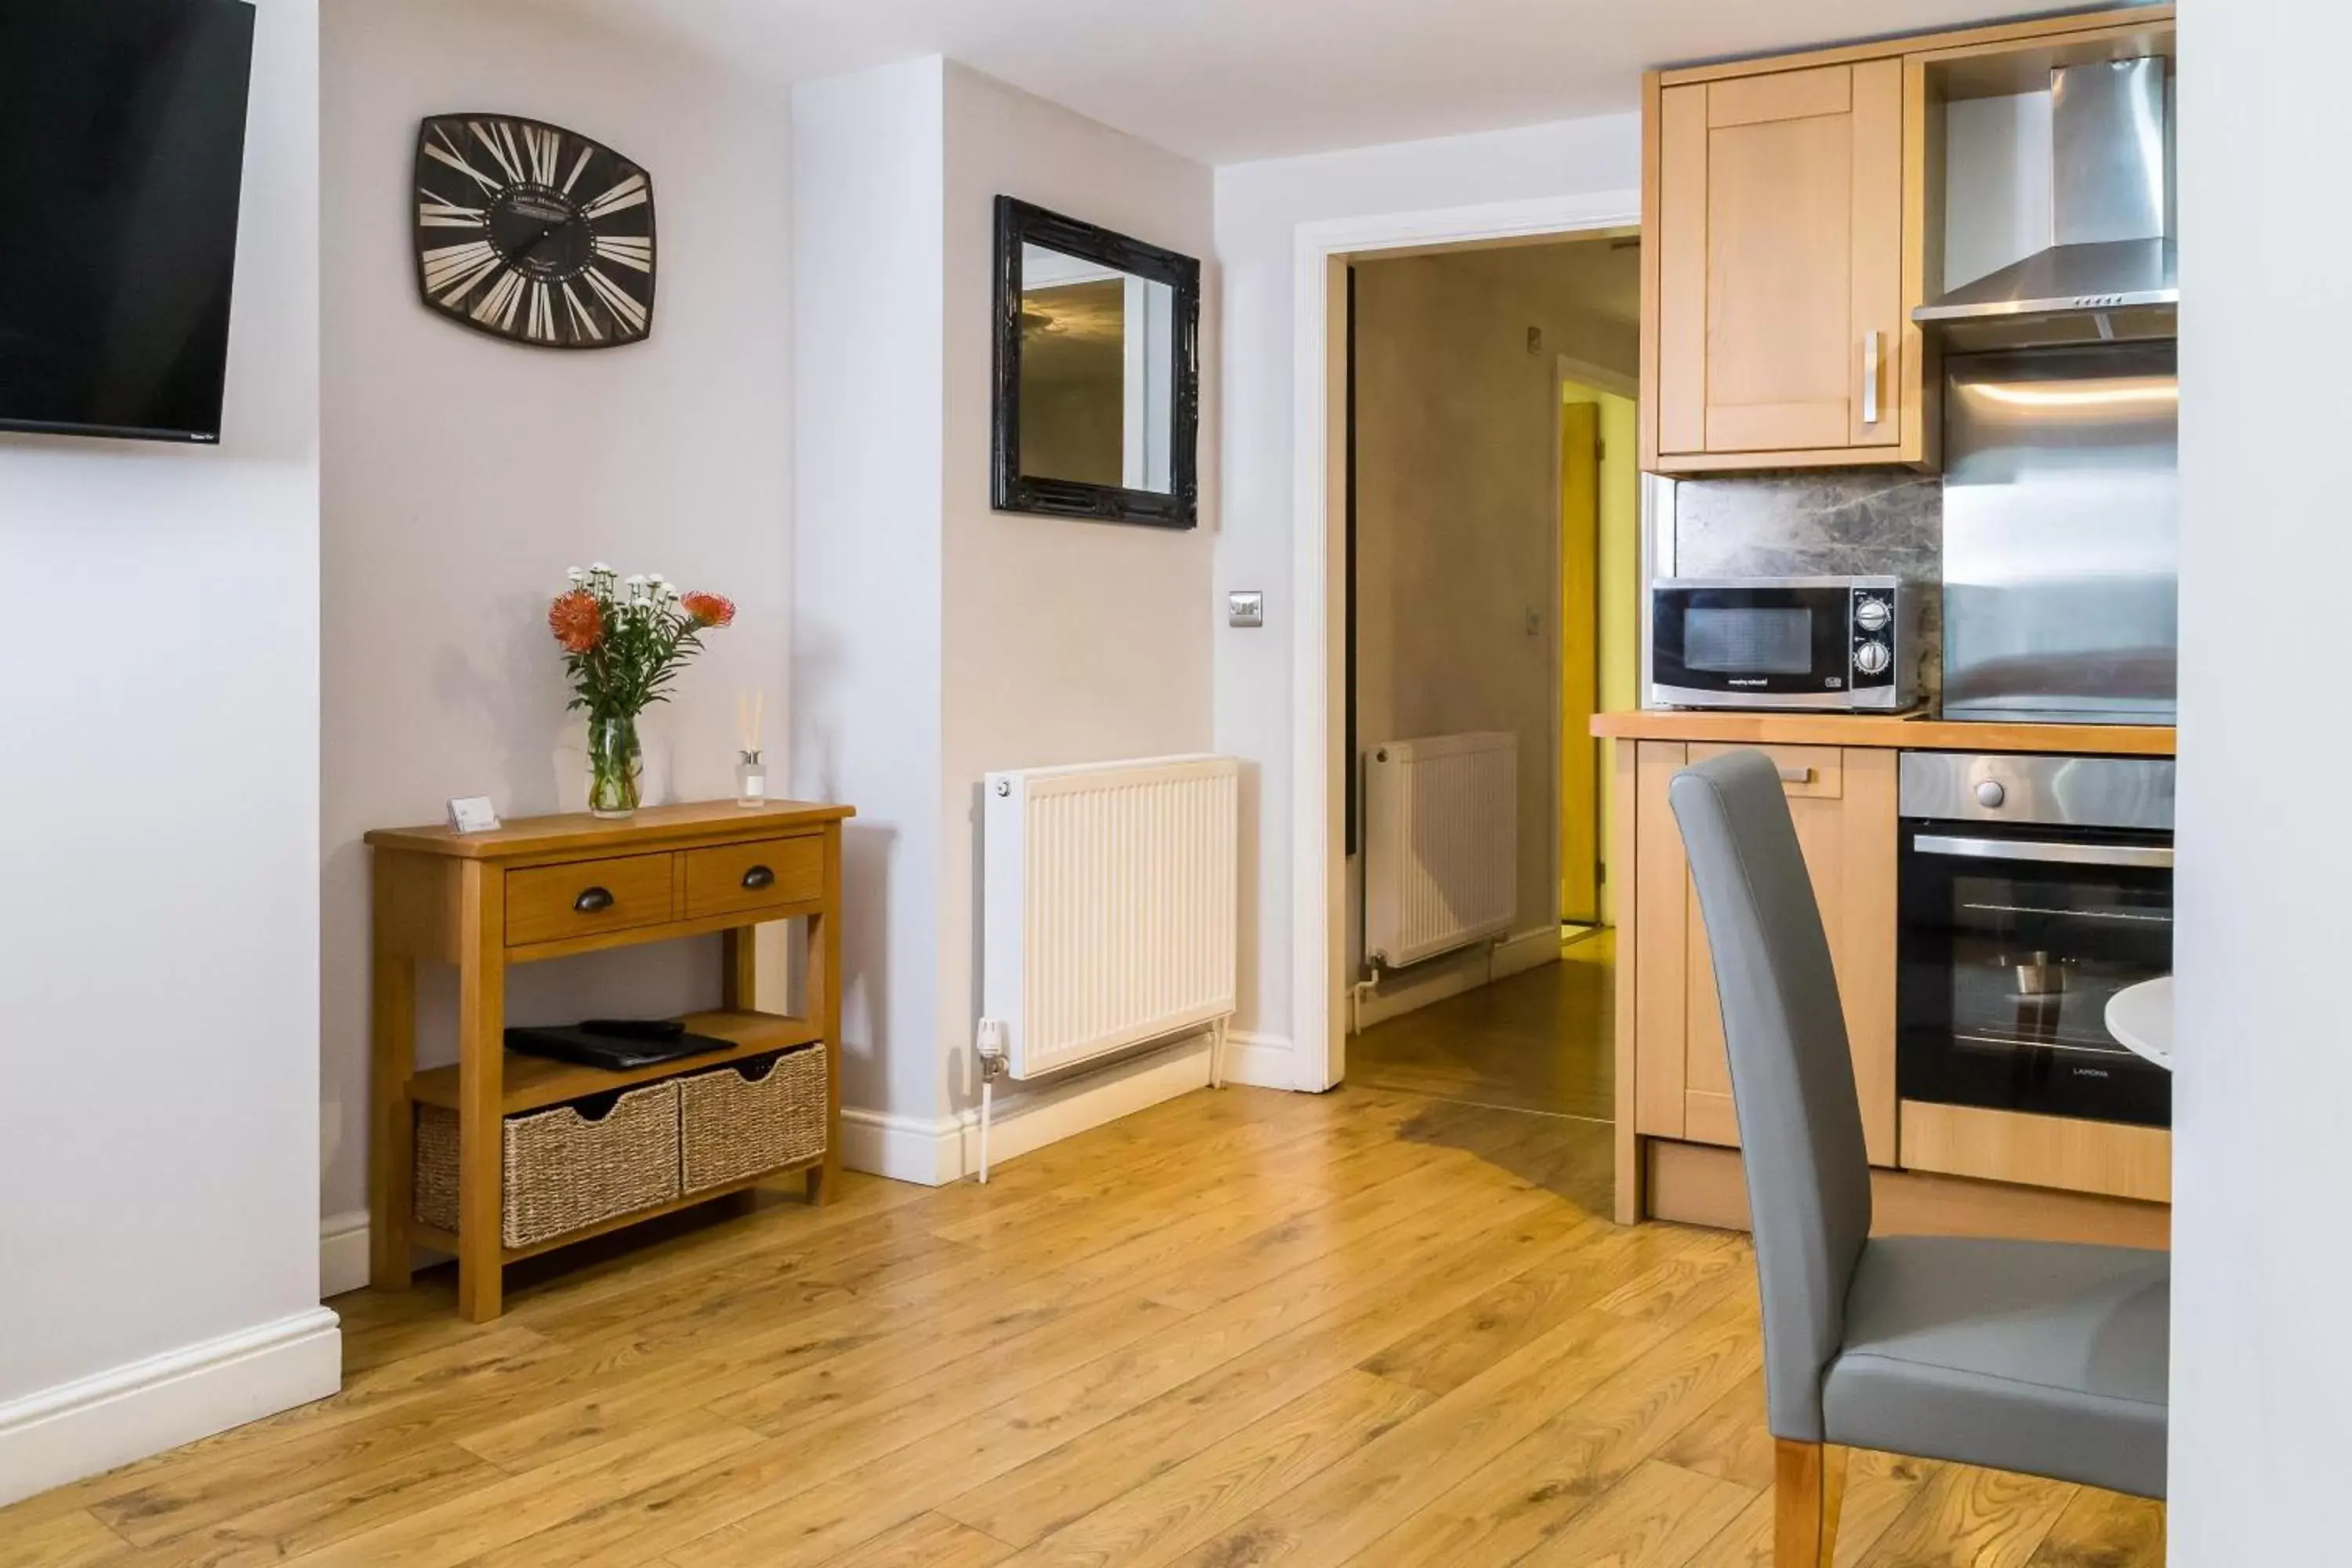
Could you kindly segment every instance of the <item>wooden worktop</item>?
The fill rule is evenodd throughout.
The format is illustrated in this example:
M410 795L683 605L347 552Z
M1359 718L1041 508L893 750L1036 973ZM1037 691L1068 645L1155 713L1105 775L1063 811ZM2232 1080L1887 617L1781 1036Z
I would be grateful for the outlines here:
M2169 726L2087 725L1948 721L1931 716L1879 716L1675 710L1606 713L1594 716L1590 731L1598 738L1976 752L2051 752L2062 754L2173 756L2176 751L2176 730Z

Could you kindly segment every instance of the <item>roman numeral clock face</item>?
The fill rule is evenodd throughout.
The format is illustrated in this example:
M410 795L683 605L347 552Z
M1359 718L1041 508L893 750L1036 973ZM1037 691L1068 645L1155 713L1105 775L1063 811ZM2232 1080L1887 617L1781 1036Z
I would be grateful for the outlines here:
M508 116L467 114L428 118L421 127L415 171L415 242L422 295L427 306L469 327L528 345L569 349L606 349L643 340L649 332L655 296L655 216L650 177L644 169L594 142L559 128Z

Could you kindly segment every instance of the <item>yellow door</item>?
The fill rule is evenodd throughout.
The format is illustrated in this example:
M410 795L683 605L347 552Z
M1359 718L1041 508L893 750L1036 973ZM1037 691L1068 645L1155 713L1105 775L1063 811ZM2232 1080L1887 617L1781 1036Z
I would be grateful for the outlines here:
M1598 745L1589 730L1598 704L1599 406L1591 403L1571 403L1561 408L1560 538L1561 593L1559 623L1562 671L1559 868L1559 909L1562 921L1587 925L1599 922Z

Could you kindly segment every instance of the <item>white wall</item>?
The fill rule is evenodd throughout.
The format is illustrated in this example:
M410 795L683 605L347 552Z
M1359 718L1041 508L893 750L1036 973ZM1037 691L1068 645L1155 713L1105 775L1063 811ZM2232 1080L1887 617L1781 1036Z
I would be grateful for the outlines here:
M1222 521L1213 567L1215 591L1255 587L1267 592L1267 626L1262 631L1217 630L1213 638L1215 748L1253 761L1258 787L1244 796L1244 843L1255 846L1244 868L1241 1030L1281 1037L1291 1033L1291 654L1297 585L1293 583L1293 277L1296 229L1304 222L1635 188L1639 182L1639 118L1623 115L1221 168L1215 178L1217 257L1223 292Z
M851 802L860 815L845 828L844 1101L850 1108L928 1121L940 1116L940 1076L933 1033L939 1013L942 647L941 527L943 62L934 58L798 87L793 91L796 428L793 776L794 792Z
M2342 1322L2352 1290L2352 1256L2341 1243L2352 1167L2352 1007L2343 978L2352 847L2335 816L2352 758L2326 680L2263 679L2252 672L2329 672L2340 667L2343 638L2336 586L2352 576L2352 533L2343 526L2332 460L2352 419L2352 392L2333 343L2341 279L2326 260L2352 250L2352 213L2313 182L2352 142L2352 96L2341 90L2340 61L2352 47L2352 12L2337 5L2271 0L2257 5L2183 7L2179 184L2185 309L2181 333L2181 660L2177 963L2181 1066L2177 1075L2169 1562L2186 1568L2341 1560L2352 1347Z
M970 1047L978 1016L979 784L990 770L1203 752L1212 749L1212 556L1216 525L1218 321L1214 279L1212 174L1205 167L953 64L946 71L944 644L945 647L939 1027L951 1110L978 1102ZM1200 528L1189 532L994 512L990 505L992 415L993 201L1003 193L1202 259L1203 277Z
M341 1373L334 1320L318 1308L316 1212L319 438L317 414L318 241L316 9L312 0L263 0L256 45L223 441L217 451L0 435L0 554L11 588L0 720L14 761L0 772L0 814L12 825L0 868L12 915L0 952L0 1502L332 1390Z
M582 732L543 616L567 566L599 560L729 594L740 612L645 723L653 797L714 798L732 793L737 691L765 689L770 745L783 743L791 614L790 127L784 95L716 66L544 12L413 0L334 0L321 38L325 203L323 939L324 1215L341 1215L365 1206L367 937L365 830L439 818L449 796L488 794L509 816L583 806ZM498 342L430 313L417 298L406 201L418 120L452 110L492 110L541 119L601 140L651 171L661 242L655 330L646 342L597 353L546 351ZM526 967L510 978L509 1021L553 1021L595 1011L670 1010L716 1002L716 939ZM427 968L420 1005L423 1058L448 1059L454 988L446 971Z

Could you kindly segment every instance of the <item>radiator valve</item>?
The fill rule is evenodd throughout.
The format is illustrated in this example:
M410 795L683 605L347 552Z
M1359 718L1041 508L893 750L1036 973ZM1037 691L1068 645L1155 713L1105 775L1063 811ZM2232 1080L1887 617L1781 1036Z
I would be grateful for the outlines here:
M981 1059L983 1082L992 1082L1005 1076L1009 1069L1009 1058L1004 1023L1002 1019L983 1018L979 1023L976 1049Z
M982 1100L979 1143L978 1179L982 1185L987 1184L990 1173L990 1140L992 1119L992 1091L995 1081L1007 1074L1009 1064L1005 1026L1002 1019L983 1018L979 1023L975 1047L982 1063Z

